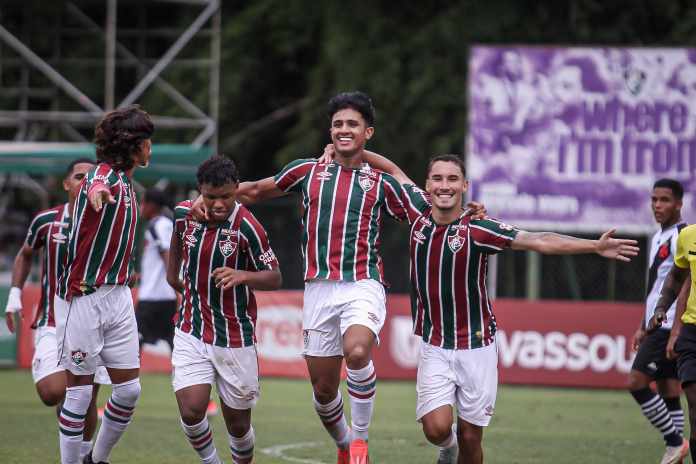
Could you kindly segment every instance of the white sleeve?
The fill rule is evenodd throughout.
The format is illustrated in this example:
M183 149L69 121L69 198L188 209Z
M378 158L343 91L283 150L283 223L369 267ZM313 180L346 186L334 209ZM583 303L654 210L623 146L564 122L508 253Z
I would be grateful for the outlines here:
M171 220L165 217L162 217L158 220L157 220L154 226L158 237L157 247L163 251L168 251L170 247L171 237L173 230L173 224Z

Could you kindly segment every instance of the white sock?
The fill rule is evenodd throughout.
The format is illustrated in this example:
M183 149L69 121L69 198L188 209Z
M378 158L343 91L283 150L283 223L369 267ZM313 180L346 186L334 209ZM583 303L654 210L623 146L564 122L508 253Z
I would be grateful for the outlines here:
M80 460L82 461L83 458L91 451L92 447L92 442L83 440L81 443L80 450Z
M59 436L61 460L61 464L78 464L81 462L80 455L81 444L83 440L83 434L86 414L91 400L92 390L92 385L80 385L82 386L67 387L64 401L59 416Z
M112 449L121 437L130 423L135 406L140 394L141 389L139 379L137 378L130 381L119 384L112 385L112 393L106 405L101 424L92 453L93 462L107 462Z
M446 440L439 444L437 446L444 449L451 448L457 445L456 424L453 424L451 430L450 434Z
M314 406L317 413L325 428L336 443L337 447L344 449L348 448L350 444L350 430L343 412L343 403L341 393L339 390L335 399L326 404L321 404L314 397Z
M188 425L181 421L182 428L190 443L201 459L201 462L207 464L216 464L220 462L213 440L212 431L210 428L207 417L205 417L200 423L192 425Z
M347 386L350 397L351 415L351 422L354 438L368 440L368 431L372 415L375 395L376 391L376 376L372 360L368 365L361 369L353 370L347 368Z
M255 436L253 426L250 427L246 434L242 437L235 437L229 434L229 441L231 453L235 464L242 462L251 462L254 454Z

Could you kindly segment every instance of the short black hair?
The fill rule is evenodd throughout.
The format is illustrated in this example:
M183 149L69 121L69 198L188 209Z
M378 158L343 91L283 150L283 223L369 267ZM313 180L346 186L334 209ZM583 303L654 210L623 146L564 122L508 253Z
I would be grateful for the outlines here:
M653 185L653 189L658 188L667 188L671 190L674 196L678 200L682 200L684 193L684 189L683 185L679 182L673 179L663 178L656 181Z
M239 182L239 176L237 168L234 162L230 159L222 155L215 155L200 164L197 171L197 177L198 185L208 184L214 187L219 187L226 184Z
M74 168L77 164L88 163L94 165L96 164L95 160L84 157L80 158L78 158L71 161L68 166L65 172L65 176L63 177L68 178L72 173Z
M430 158L427 166L426 177L428 177L433 166L435 162L443 161L446 162L451 162L457 165L460 169L464 178L466 178L466 169L465 164L463 160L459 155L451 154L444 154L440 155L436 155Z
M151 203L161 208L168 205L167 197L164 191L154 187L151 187L146 190L144 198L144 203Z
M94 143L96 147L96 156L98 161L107 163L114 169L127 171L134 166L133 154L139 150L143 141L151 138L154 131L154 125L148 113L143 110L137 105L131 105L126 107L117 109L106 113L96 126Z
M360 113L365 120L368 127L373 127L375 122L375 110L371 98L365 93L358 91L340 93L331 98L328 103L327 110L329 120L331 121L335 113L343 109L351 108Z

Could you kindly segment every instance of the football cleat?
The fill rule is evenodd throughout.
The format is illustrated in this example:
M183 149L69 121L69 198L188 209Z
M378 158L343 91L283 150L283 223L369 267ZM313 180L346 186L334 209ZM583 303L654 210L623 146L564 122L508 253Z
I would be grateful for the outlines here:
M369 464L369 459L368 446L366 441L361 439L356 439L351 442L350 449L350 464Z
M92 452L91 452L86 455L85 455L83 459L82 464L107 464L109 463L103 462L94 462L92 458Z
M682 445L671 447L673 446L667 446L665 452L661 461L661 464L676 464L681 463L684 458L688 456L689 450L689 440L683 439Z
M345 449L339 448L337 450L337 464L351 464L350 461L350 454L349 449Z

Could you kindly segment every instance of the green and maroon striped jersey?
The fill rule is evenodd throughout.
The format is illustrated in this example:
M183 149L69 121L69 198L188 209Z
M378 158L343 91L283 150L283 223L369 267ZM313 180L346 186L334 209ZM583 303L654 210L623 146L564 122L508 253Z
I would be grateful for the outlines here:
M131 180L124 171L115 170L105 163L100 163L85 176L75 202L68 244L68 254L64 272L60 277L58 295L65 299L92 293L102 285L128 285L133 269L132 258L135 231L138 217L138 207ZM100 185L107 186L115 200L115 204L105 203L100 212L96 212L88 202L88 192Z
M493 342L496 329L495 318L486 287L488 256L497 253L510 246L517 234L517 229L493 219L472 220L463 213L457 220L449 224L439 225L433 221L427 195L415 186L404 186L414 204L422 210L423 214L416 218L411 217L410 244L410 272L412 288L412 315L415 334L421 336L426 343L448 349L470 349L485 346Z
M35 250L43 250L41 261L41 291L39 303L31 327L36 328L46 326L55 328L53 297L56 292L58 277L62 272L65 261L67 248L67 241L70 225L69 203L39 212L33 219L29 227L25 241L25 245Z
M252 271L272 270L278 268L278 262L270 245L266 231L249 210L237 202L227 221L216 225L197 222L190 215L191 201L184 201L175 207L175 231L181 240L182 249L184 290L177 325L181 331L190 334L208 344L224 347L242 347L254 345L256 341L255 330L257 307L253 291L247 285L241 285L225 290L216 287L212 273L216 268L223 267Z
M275 182L280 191L301 193L303 205L303 221L302 250L305 263L304 280L321 279L351 281L371 279L384 283L383 264L379 251L381 221L384 213L398 220L407 219L409 205L401 185L390 175L371 168L365 163L360 169L346 168L337 163L321 164L315 159L299 159L288 164L275 177Z

